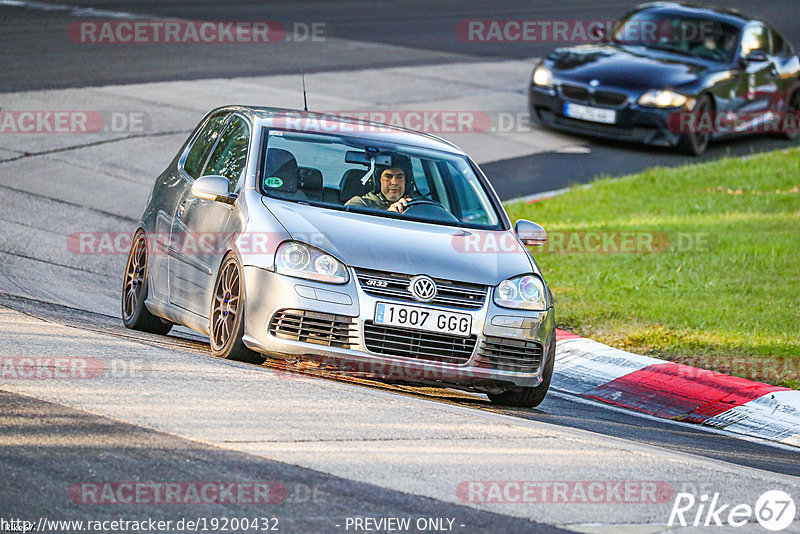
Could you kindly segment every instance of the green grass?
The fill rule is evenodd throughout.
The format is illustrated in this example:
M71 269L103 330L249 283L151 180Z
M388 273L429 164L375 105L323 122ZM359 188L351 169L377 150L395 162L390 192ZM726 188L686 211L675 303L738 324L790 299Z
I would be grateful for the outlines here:
M555 296L557 324L563 328L626 350L800 389L800 149L674 168L656 168L623 178L597 180L587 188L575 188L561 195L532 204L516 203L506 206L512 219L526 218L542 224L551 236L550 250L532 249ZM582 252L586 241L572 241L567 253L554 252L553 240L585 239L587 232L627 232L652 240L653 252L635 253Z

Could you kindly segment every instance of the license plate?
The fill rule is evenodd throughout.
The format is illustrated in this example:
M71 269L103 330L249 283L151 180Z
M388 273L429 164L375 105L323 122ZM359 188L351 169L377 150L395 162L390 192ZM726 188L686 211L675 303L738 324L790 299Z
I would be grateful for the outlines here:
M614 110L598 108L571 103L565 103L564 108L564 114L569 117L588 121L612 124L616 122L616 111Z
M472 316L468 314L449 312L428 308L379 302L376 306L374 323L379 324L393 326L466 337L470 336Z

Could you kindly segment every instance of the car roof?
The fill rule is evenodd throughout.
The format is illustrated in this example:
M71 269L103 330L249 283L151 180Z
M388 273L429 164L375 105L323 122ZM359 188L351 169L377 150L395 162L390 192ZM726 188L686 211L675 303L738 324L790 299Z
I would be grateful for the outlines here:
M638 5L632 12L637 12L643 10L653 10L662 11L668 13L683 14L706 18L710 20L727 23L738 28L742 27L751 21L758 20L735 9L702 6L689 3L671 2L652 2Z
M460 148L448 141L437 136L391 125L343 116L346 111L334 113L319 113L285 108L239 105L229 105L212 110L209 114L225 111L239 113L248 117L253 123L262 127L271 127L286 128L286 119L299 121L300 127L290 128L294 131L319 134L332 133L340 133L345 136L382 142L403 144L463 155L467 155ZM320 121L324 121L324 128L319 127Z

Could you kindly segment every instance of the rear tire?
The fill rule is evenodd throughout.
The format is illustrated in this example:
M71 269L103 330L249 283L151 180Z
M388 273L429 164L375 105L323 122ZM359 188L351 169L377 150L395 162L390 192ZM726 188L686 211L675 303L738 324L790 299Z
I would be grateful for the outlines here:
M122 292L122 317L124 326L135 330L164 335L170 331L173 324L164 320L153 314L147 309L145 302L148 292L148 275L147 260L148 251L147 242L144 231L140 229L134 235L126 266Z
M234 253L228 253L224 260L217 276L211 303L210 323L209 328L212 353L216 356L233 360L259 364L264 362L265 358L245 345L242 340L244 333L245 294L242 281L241 269Z
M541 404L545 398L549 388L553 372L555 356L555 341L553 341L547 355L547 358L543 372L543 379L540 385L535 387L516 387L499 394L487 394L492 404L525 408L532 408Z
M712 131L696 131L694 132L687 132L682 134L679 139L677 147L679 151L687 155L698 156L702 155L706 150L710 141ZM710 98L704 94L699 97L692 112L696 117L695 124L700 124L702 115L713 112ZM712 120L709 124L713 124Z

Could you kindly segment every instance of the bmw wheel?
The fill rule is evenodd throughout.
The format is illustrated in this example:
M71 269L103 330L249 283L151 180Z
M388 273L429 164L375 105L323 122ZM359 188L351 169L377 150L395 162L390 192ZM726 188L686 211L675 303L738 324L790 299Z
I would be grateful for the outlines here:
M798 119L800 119L800 90L796 90L791 96L787 104L786 117L784 124L788 129L783 132L785 137L792 141L800 138L800 124L798 124ZM788 119L788 115L793 115L792 119Z
M244 334L244 293L241 274L241 269L234 253L229 253L224 260L218 274L214 289L210 317L210 338L211 348L214 355L233 360L261 364L266 359L243 344L242 338Z
M125 271L122 294L122 314L123 324L128 328L158 334L166 334L172 329L172 323L165 321L151 313L146 307L145 302L148 292L148 281L147 258L148 252L147 241L144 233L140 228L134 236Z
M692 112L695 116L696 131L683 133L680 137L678 144L678 149L682 152L689 155L698 156L702 155L706 150L711 138L711 125L714 121L708 121L706 117L712 112L712 106L710 98L704 94L699 97Z

